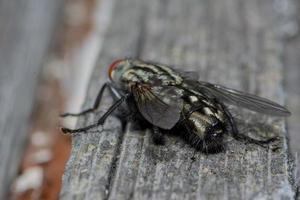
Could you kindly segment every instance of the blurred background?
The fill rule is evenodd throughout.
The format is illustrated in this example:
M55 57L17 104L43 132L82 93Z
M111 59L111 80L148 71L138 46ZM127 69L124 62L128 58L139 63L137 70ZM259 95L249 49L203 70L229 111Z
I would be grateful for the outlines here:
M100 38L102 34L97 24L105 25L100 19L106 19L99 12L101 2L97 0L50 0L32 0L20 2L13 0L0 0L0 105L3 116L0 120L0 178L1 182L0 193L0 200L8 196L13 199L57 199L59 194L62 174L71 149L71 141L70 137L62 134L59 129L61 125L59 114L65 110L78 111L85 95L85 88L99 50ZM72 126L76 123L70 119L65 121L66 125Z
M102 47L102 40L108 25L112 9L110 4L103 5L101 0L29 0L25 1L7 0L0 0L0 107L1 111L0 124L0 200L8 195L12 199L57 199L61 185L61 177L71 149L71 138L61 133L59 129L61 123L59 114L66 110L75 112L79 111L84 98L90 75L95 64L98 54ZM277 25L285 32L286 41L283 54L284 69L284 90L286 94L286 104L293 114L287 121L289 133L291 151L297 167L299 165L300 139L299 133L300 129L300 87L300 40L298 23L300 15L299 1L284 1L276 0L274 5L278 7L278 12L291 12L294 19ZM76 123L73 118L65 122L67 126L72 126ZM299 166L295 171L295 180L299 182Z

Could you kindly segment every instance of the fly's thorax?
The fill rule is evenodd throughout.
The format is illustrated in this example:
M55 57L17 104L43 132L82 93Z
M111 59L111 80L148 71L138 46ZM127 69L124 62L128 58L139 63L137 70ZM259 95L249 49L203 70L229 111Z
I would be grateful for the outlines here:
M133 82L134 83L147 84L151 86L156 86L160 85L164 86L175 86L180 85L183 81L182 77L179 75L172 69L166 66L149 63L144 62L139 60L126 59L119 61L115 61L110 68L109 73L112 81L121 87L129 89Z

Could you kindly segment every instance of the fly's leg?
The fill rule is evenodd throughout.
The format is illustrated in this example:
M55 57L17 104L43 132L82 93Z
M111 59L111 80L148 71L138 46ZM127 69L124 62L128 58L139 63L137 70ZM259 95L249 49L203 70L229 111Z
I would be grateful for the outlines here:
M146 130L149 126L148 124L144 123L144 121L140 120L132 120L131 126L130 130L133 131L142 131Z
M165 139L163 134L160 129L156 126L153 126L153 130L152 139L154 143L154 144L159 145L164 145L165 143Z
M141 114L137 111L133 111L130 116L129 118L128 116L128 121L132 122L131 123L131 125L130 130L133 131L143 131L147 129L147 128L151 128L152 126L152 124L151 124L144 119L142 118Z
M116 109L127 99L130 97L130 94L126 94L123 96L118 100L109 108L107 112L103 114L103 115L96 123L82 128L76 129L72 129L64 128L64 126L61 130L65 133L75 133L89 130L90 129L96 127L100 125L103 125L107 117Z
M101 88L98 94L94 103L93 107L82 111L78 113L64 113L60 115L62 117L75 116L75 117L84 115L88 113L94 112L99 106L105 90L107 87L111 90L110 91L112 90L110 89L114 87L111 85L112 84L108 82L104 84Z
M220 104L219 104L224 112L226 116L231 128L231 132L233 137L234 138L239 141L243 141L247 143L252 143L256 144L265 148L269 146L266 146L266 145L278 139L279 138L275 137L265 140L258 140L243 134L239 134L236 124L233 117L232 116L230 112L226 109L224 105Z

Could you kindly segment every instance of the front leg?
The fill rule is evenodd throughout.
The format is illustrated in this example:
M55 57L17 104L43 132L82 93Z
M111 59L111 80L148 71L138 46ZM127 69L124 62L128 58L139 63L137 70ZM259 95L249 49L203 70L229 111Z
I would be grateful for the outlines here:
M131 126L130 130L133 131L144 131L148 128L152 128L152 125L144 119L142 117L139 112L135 111L133 111L131 115L127 118L128 119L126 120L131 122Z
M77 117L85 115L89 113L91 113L95 111L100 106L103 95L105 90L108 89L109 89L110 95L113 97L114 101L120 100L123 95L124 97L124 94L115 87L112 83L108 82L106 82L101 88L98 93L96 97L95 101L93 105L94 106L90 108L82 111L78 113L64 113L59 116L63 117L67 117L70 116Z
M71 129L63 127L61 128L62 132L67 133L74 133L86 131L92 128L94 128L100 125L103 125L108 116L115 110L119 107L120 107L123 102L129 98L131 94L129 93L123 96L110 107L101 117L97 122L91 125L81 128L75 129Z

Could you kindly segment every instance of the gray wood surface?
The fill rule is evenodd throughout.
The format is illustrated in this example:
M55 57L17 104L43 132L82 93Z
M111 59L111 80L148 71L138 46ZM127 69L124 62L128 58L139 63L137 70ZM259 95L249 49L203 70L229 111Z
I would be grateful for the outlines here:
M210 155L196 153L194 162L191 158L195 151L178 137L167 136L166 146L155 146L150 139L151 132L132 131L129 123L124 133L120 128L120 122L111 116L104 127L99 127L85 134L78 134L73 137L73 149L63 177L63 186L60 199L293 199L295 195L295 187L292 175L292 166L288 159L285 123L284 119L265 116L232 107L232 111L236 116L241 133L259 137L278 135L281 139L277 144L280 148L276 152L270 149L265 149L253 144L245 144L228 137L226 152ZM92 76L84 108L90 107L100 87L106 80L107 66L116 58L131 56L177 66L183 69L198 71L201 79L257 94L283 104L282 69L282 53L283 39L279 35L278 23L281 17L275 9L273 0L225 0L185 0L159 1L123 0L115 2L114 12L99 59ZM102 108L95 114L79 120L78 127L93 123L109 107L110 99L106 98Z
M39 0L28 0L24 1L10 0L0 0L0 108L1 112L0 123L0 199L5 199L9 192L11 184L18 172L20 160L23 154L24 148L26 141L27 129L30 122L30 117L35 97L35 90L38 79L38 75L50 43L56 23L57 16L60 11L62 2L58 0L53 1Z
M295 170L294 175L296 184L299 186L300 182L300 144L300 108L300 87L299 89L300 81L300 58L299 54L300 50L300 36L299 32L300 8L300 1L295 1L294 4L290 4L289 9L293 13L292 17L290 21L292 25L287 27L294 27L289 29L289 31L284 31L288 33L284 38L285 42L284 49L284 58L283 56L284 64L284 74L286 97L286 101L287 105L293 112L293 116L287 119L287 126L289 133L289 141L291 152L294 158L295 164ZM299 195L297 199L300 199Z

